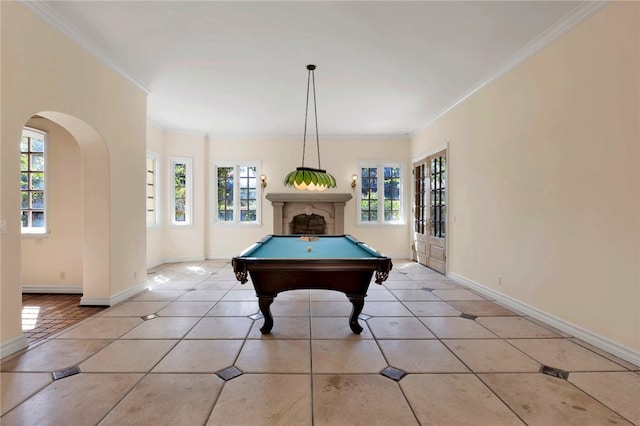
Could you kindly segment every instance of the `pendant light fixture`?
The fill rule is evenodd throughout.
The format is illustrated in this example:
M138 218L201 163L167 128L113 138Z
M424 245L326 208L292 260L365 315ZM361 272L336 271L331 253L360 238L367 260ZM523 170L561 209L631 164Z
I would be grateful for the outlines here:
M292 186L299 190L322 191L328 188L336 188L336 181L334 177L321 168L320 161L319 137L318 130L316 97L314 71L317 67L314 65L307 65L308 75L304 131L302 161L301 167L297 167L295 171L290 172L286 177L284 181L285 186ZM313 102L314 108L316 141L318 156L318 168L313 168L305 167L304 163L306 147L307 126L309 103L309 91L311 84L313 87Z

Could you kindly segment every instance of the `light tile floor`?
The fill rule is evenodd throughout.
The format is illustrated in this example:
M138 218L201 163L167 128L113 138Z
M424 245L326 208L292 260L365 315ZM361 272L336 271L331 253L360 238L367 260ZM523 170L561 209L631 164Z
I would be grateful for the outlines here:
M397 425L619 425L640 424L640 368L616 358L574 338L502 307L415 263L397 260L389 279L381 286L372 283L364 309L363 333L355 336L347 326L351 305L341 293L316 290L281 293L271 307L276 321L271 335L260 335L257 302L251 284L239 285L228 262L207 261L198 263L161 265L149 274L150 290L32 345L26 352L1 360L1 425ZM80 372L54 381L52 373L74 367ZM542 365L564 370L564 378L542 373Z

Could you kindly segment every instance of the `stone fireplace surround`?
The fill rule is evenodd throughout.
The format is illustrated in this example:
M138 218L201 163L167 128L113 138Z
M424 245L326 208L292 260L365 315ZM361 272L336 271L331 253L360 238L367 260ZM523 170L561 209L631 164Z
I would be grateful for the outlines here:
M346 202L352 198L352 195L348 193L317 193L306 191L307 192L287 193L267 193L265 198L272 202L273 210L273 234L280 235L286 235L291 234L293 218L297 215L303 214L310 215L315 214L323 217L326 223L326 234L332 234L337 235L344 234L344 209Z

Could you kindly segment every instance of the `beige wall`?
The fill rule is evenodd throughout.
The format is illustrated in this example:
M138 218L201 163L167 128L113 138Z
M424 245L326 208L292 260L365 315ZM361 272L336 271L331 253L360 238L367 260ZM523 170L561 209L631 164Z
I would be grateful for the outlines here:
M180 156L192 158L194 162L194 225L189 227L170 226L169 211L169 198L165 199L165 217L160 238L156 229L148 231L148 246L161 240L162 253L155 249L147 248L154 257L147 260L150 266L166 261L188 260L207 257L212 258L228 259L266 235L273 232L273 217L271 203L263 197L270 192L296 191L285 187L282 183L286 174L300 165L302 150L302 140L295 138L267 139L232 139L164 133L154 129L148 132L153 139L148 149L155 152L163 151L165 170L163 179L168 182L168 161L171 156ZM392 226L357 226L356 211L355 194L350 186L352 174L357 173L358 161L381 161L409 163L409 138L383 139L345 139L321 138L321 165L334 175L338 182L338 188L331 191L355 195L345 208L345 231L390 256L406 258L410 252L408 225ZM215 225L211 220L211 166L213 161L261 161L261 174L267 175L267 187L262 195L262 225L240 226ZM305 166L317 167L317 156L315 146L307 151Z
M206 145L202 137L190 135L180 135L172 133L165 133L164 138L165 155L164 164L165 173L162 178L167 186L166 196L164 200L165 212L163 243L163 259L170 261L205 259L205 252L204 248L206 235L205 210L207 201L205 196L206 174ZM192 161L192 223L188 225L172 225L172 219L170 209L171 200L169 194L171 193L170 168L172 157L187 158Z
M146 280L145 250L146 239L144 209L144 166L146 146L146 94L99 62L66 37L52 29L16 2L0 2L1 16L2 96L0 140L1 168L0 219L6 220L7 231L1 235L0 312L1 317L0 336L2 355L17 349L26 342L20 331L21 281L21 243L19 219L19 140L22 128L33 114L39 114L50 118L67 129L78 143L82 153L84 184L93 190L84 192L83 298L95 303L111 303L115 297L141 287Z
M156 266L163 263L163 224L166 219L166 213L162 207L160 214L160 222L157 226L147 227L147 254L146 259L148 267ZM160 171L157 175L161 177L164 176L166 165L163 159L164 146L163 145L164 136L163 132L151 126L147 126L147 152L159 156ZM165 200L167 192L167 181L165 178L158 187L160 193L161 201Z
M448 142L450 195L449 270L451 274L498 292L636 352L640 351L640 185L639 78L640 2L613 3L517 68L441 118L412 139L412 154L414 158Z
M34 236L24 236L21 241L22 269L21 277L23 289L30 291L46 291L57 292L82 290L83 274L82 252L83 246L83 179L80 146L67 131L55 123L43 118L32 118L26 124L30 127L46 132L47 136L47 227L50 233L43 238L34 238Z

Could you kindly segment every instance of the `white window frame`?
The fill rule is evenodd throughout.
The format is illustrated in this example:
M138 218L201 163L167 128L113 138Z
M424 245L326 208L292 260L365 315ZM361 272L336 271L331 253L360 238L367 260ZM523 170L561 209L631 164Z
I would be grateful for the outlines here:
M151 151L147 151L147 160L152 160L154 163L154 201L155 223L147 223L147 228L158 228L162 226L162 163L160 155ZM146 191L145 196L146 198ZM146 210L146 203L145 208Z
M191 158L185 157L170 157L169 162L170 168L168 185L170 196L170 203L171 225L179 227L189 226L193 225L193 192L192 188L193 162ZM186 190L185 201L185 221L175 221L176 204L175 191L174 185L175 181L175 166L178 164L185 164L186 168L185 185Z
M359 162L358 167L356 191L356 202L357 226L385 226L390 225L394 226L406 224L406 190L407 186L406 177L406 164L399 162ZM395 221L384 221L384 167L392 167L400 169L400 205L399 220ZM377 216L379 220L373 221L362 221L362 168L378 168L377 174L378 180L377 184L379 197L378 202Z
M49 224L48 217L50 212L49 205L49 201L48 180L50 180L48 166L48 136L47 132L37 129L25 126L22 131L21 136L27 133L42 137L43 141L44 171L43 169L44 177L43 191L44 203L44 227L21 227L21 233L23 237L30 237L41 238L49 236L50 233L48 229Z
M211 210L211 223L217 226L262 226L261 218L263 191L261 178L262 174L260 161L213 161L211 164L211 175L210 179L212 192L211 201L212 199ZM240 187L237 181L240 167L256 167L256 221L240 221ZM234 182L233 189L234 193L233 198L233 221L224 221L218 220L218 190L217 171L219 167L234 167Z

